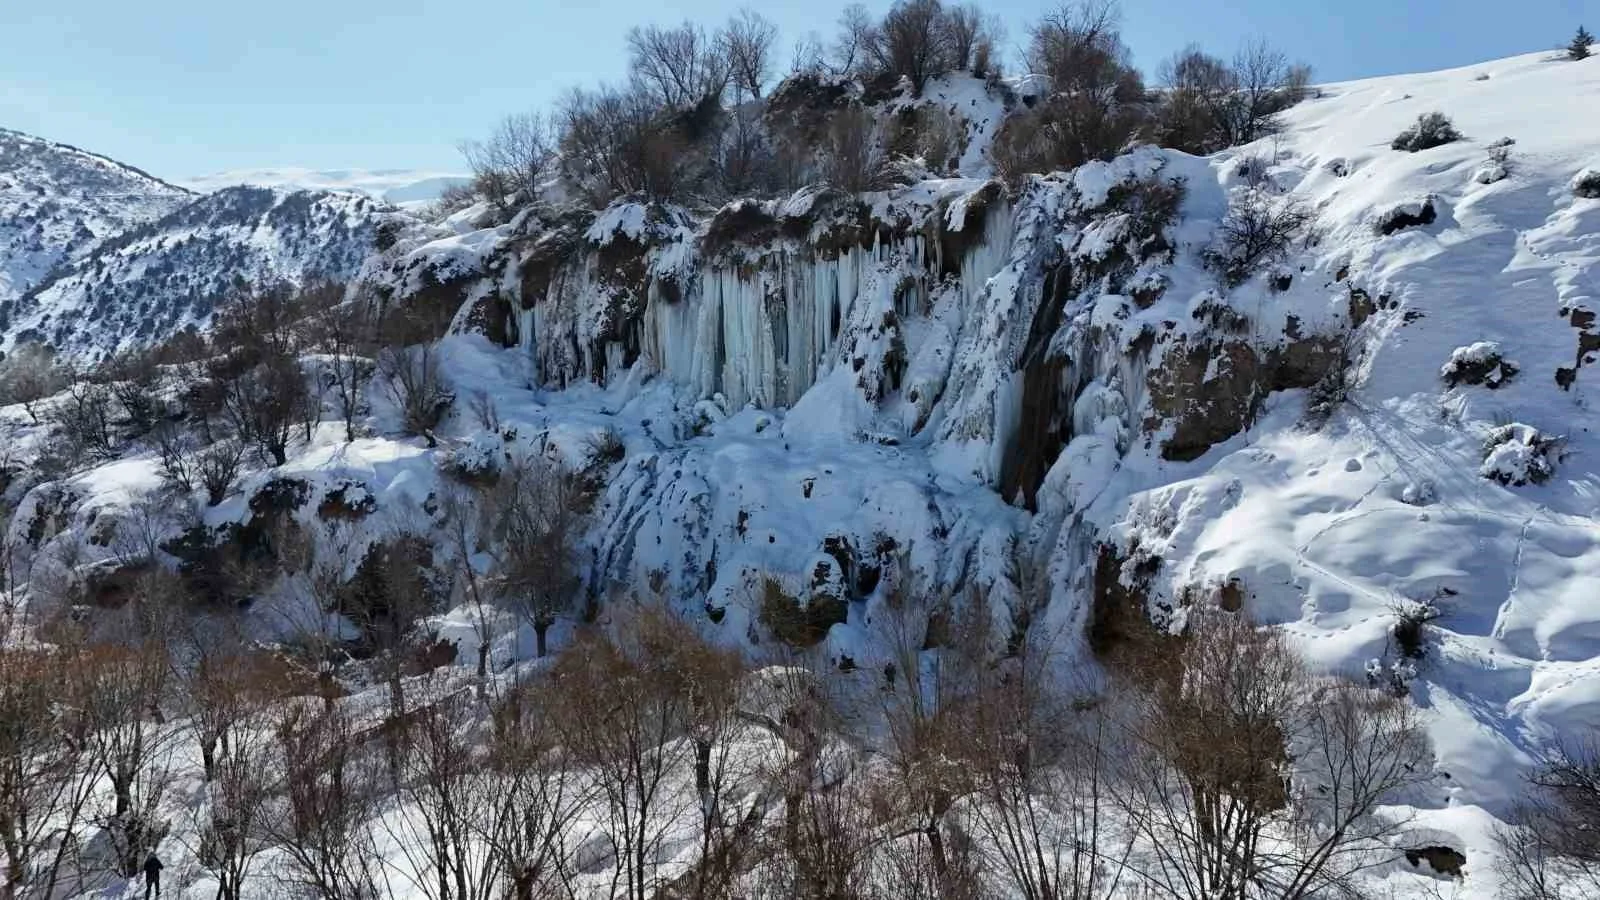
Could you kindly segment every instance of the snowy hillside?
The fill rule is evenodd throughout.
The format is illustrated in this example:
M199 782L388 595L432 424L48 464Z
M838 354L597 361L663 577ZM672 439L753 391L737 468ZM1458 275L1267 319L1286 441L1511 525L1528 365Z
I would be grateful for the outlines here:
M349 279L372 251L378 223L394 212L388 207L363 195L238 187L204 195L157 220L125 230L7 305L4 347L31 340L49 343L66 356L93 361L119 349L146 345L191 325L204 329L216 304L225 299L240 283L260 285Z
M277 167L227 171L181 180L184 185L196 191L206 193L241 185L295 190L334 191L361 193L402 208L413 208L433 202L447 187L468 183L470 176L457 172L398 169L364 170L319 170L291 167Z
M193 199L191 193L125 165L79 149L0 128L0 302L15 299L45 277L57 264L82 258L109 235L154 220Z
M845 547L843 569L879 568L872 546L904 546L937 584L981 583L997 623L1024 614L1007 576L1014 554L1048 560L1055 590L1045 615L1080 632L1108 577L1163 623L1194 599L1238 590L1261 620L1285 624L1319 667L1411 683L1439 746L1439 781L1417 831L1483 860L1490 821L1505 816L1531 749L1600 718L1600 611L1583 599L1600 568L1596 419L1587 400L1600 291L1600 198L1576 196L1581 174L1600 169L1600 66L1536 54L1449 71L1331 85L1286 114L1283 134L1206 160L1155 150L1032 184L1010 201L978 180L927 182L862 203L810 194L763 206L736 203L704 223L624 205L591 220L522 223L402 250L391 265L399 292L465 301L462 322L512 346L541 384L570 388L534 421L573 421L577 402L636 436L608 495L597 551L611 578L652 580L689 606L731 610L729 640L751 628L753 573L784 571L797 583ZM1231 290L1201 264L1231 197L1257 186L1317 211L1316 247ZM1128 185L1182 178L1186 193L1168 254L1140 236ZM1399 608L1436 601L1442 609L1422 661L1403 658L1391 636ZM1465 139L1416 154L1390 149L1394 136L1432 110L1451 116ZM826 640L835 659L872 659L869 597ZM1320 430L1307 424L1305 391L1335 378L1349 359L1349 398ZM1517 373L1459 377L1440 371L1492 341ZM664 375L684 398L673 415L635 387L645 372ZM1512 421L1556 439L1551 478L1532 485L1549 439L1495 430ZM1493 895L1488 866L1473 866L1478 897ZM1007 510L978 484L1037 511ZM586 379L612 385L603 394L569 387Z
M166 437L101 427L93 452L65 464L51 417L17 405L0 410L12 565L34 573L33 615L119 618L133 542L274 648L306 642L322 676L330 634L353 644L363 625L327 592L392 564L401 539L419 545L445 587L424 622L460 680L538 670L545 631L478 594L504 582L505 531L454 500L500 508L519 464L551 465L582 488L560 507L580 516L578 605L545 623L555 647L647 599L744 659L805 667L870 709L956 648L952 622L978 621L977 656L1004 660L1040 639L1075 684L1092 682L1141 628L1177 630L1201 607L1236 609L1284 630L1313 667L1406 699L1431 735L1435 763L1383 808L1382 853L1350 881L1375 896L1493 898L1500 891L1491 830L1508 820L1536 750L1600 724L1600 468L1600 417L1588 399L1600 337L1600 63L1536 54L1435 73L1326 85L1284 114L1282 133L1205 158L1148 146L1073 170L998 182L988 142L1025 101L1019 89L961 76L932 83L927 96L958 124L954 165L919 161L921 179L858 195L814 187L710 210L623 198L598 211L533 204L491 229L469 210L436 227L412 223L369 253L383 208L365 196L225 189L106 245L15 305L8 341L36 335L87 358L205 319L234 274L261 280L354 277L384 308L451 325L438 344L389 355L370 384L351 377L350 346L312 340L287 369L315 393L278 451L251 454L213 495L174 473ZM194 783L153 805L173 827L160 848L194 898L218 892L193 815L203 801L197 762L173 751L168 763ZM561 835L582 897L614 889L622 865L601 815L585 809ZM432 896L401 832L422 792L414 786L372 811L393 896ZM706 791L677 785L680 814L649 860L664 881L695 872ZM744 758L728 807L779 820L787 808ZM1246 259L1235 237L1252 217L1293 214L1292 241ZM1450 117L1461 139L1411 153L1390 142L1428 112ZM362 647L338 691L364 717L385 702ZM212 434L253 394L191 417L185 451L239 447ZM1161 848L1130 836L1116 866L1157 866ZM824 795L844 781L825 766L797 791ZM747 733L738 753L757 757L772 739ZM875 124L921 115L889 102ZM739 710L779 735L788 719ZM173 398L201 375L169 372ZM1132 876L1112 896L1149 896ZM278 896L267 878L241 896ZM259 868L287 864L273 845Z

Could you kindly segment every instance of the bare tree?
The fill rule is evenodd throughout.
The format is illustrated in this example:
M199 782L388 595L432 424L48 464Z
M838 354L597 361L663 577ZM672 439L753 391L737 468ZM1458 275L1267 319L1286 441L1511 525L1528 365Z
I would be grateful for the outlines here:
M732 689L721 666L709 661L718 654L704 645L687 626L663 612L634 607L617 627L615 639L596 637L581 641L557 657L551 673L553 687L570 696L586 698L587 714L571 717L565 741L593 778L617 861L611 893L635 900L647 900L666 884L661 855L669 837L691 820L692 811L708 801L683 784L682 777L702 760L704 732L697 728L701 716Z
M1377 816L1378 807L1429 777L1432 751L1410 708L1391 697L1355 685L1321 683L1311 677L1279 631L1256 628L1240 615L1198 611L1180 648L1164 660L1149 660L1142 675L1157 684L1130 732L1132 741L1120 756L1126 767L1117 782L1119 807L1140 834L1152 859L1136 868L1146 887L1160 895L1191 900L1221 896L1302 898L1350 890L1356 874L1394 860L1393 839L1405 822Z
M761 99L766 84L772 73L772 54L778 31L775 25L757 12L746 8L735 15L721 33L722 51L726 57L732 83L740 91L752 98Z
M581 585L577 543L581 535L582 519L569 476L554 463L541 456L517 456L503 466L498 484L490 496L493 535L496 541L501 590L507 605L516 610L535 634L537 656L546 656L548 630L560 617L569 613L578 599Z
M627 36L630 77L658 106L673 110L689 110L707 100L719 101L730 77L730 61L724 54L725 44L716 37L710 36L699 26L687 21L673 29L652 25L631 28Z
M268 847L264 830L277 784L273 771L274 760L265 708L242 697L227 739L220 742L220 752L213 757L206 788L208 802L193 809L200 842L196 856L215 874L218 884L217 900L239 900L256 857Z
M940 0L899 0L890 10L873 34L878 38L869 45L872 57L879 70L903 76L910 80L914 93L920 95L929 80L944 74L957 65L953 43L954 34Z
M497 806L497 786L488 773L476 730L476 703L434 679L429 694L442 692L442 696L424 696L418 708L407 712L403 721L392 719L404 748L398 794L414 808L414 814L385 818L384 823L406 859L400 871L428 900L494 900L505 877L504 858L480 838L483 823L491 818Z
M862 74L870 67L873 51L879 40L877 24L864 5L857 3L845 8L839 19L837 36L829 49L830 61L835 74L848 76Z
M0 898L7 900L54 896L76 849L98 772L89 759L86 731L92 725L65 702L68 665L62 653L14 644L16 622L8 616L6 632L0 642L0 847L4 853L4 879L0 886Z
M1164 90L1159 117L1159 138L1162 145L1203 155L1226 147L1228 140L1220 120L1232 98L1236 80L1232 71L1225 62L1202 51L1198 46L1190 45L1162 64L1158 74Z
M570 892L571 871L568 850L577 829L577 820L592 798L591 788L575 768L569 749L561 745L561 729L548 727L548 723L583 714L584 698L565 696L540 678L514 686L492 706L487 756L483 770L495 779L496 801L487 808L487 818L477 824L479 835L497 857L510 900L530 900Z
M638 193L656 199L674 199L686 177L684 159L687 142L679 124L683 118L663 115L661 107L643 87L637 85L626 89L603 87L593 91L573 90L559 105L559 140L563 171L582 190L590 202L601 206L620 195Z
M222 502L234 484L243 460L243 445L237 441L224 440L198 451L192 461L192 468L196 482L206 492L208 505L215 506Z
M69 683L73 701L89 720L87 757L111 786L112 804L97 819L110 832L120 874L128 877L137 873L146 852L154 847L160 827L154 815L167 786L171 749L179 732L164 725L159 705L168 689L171 670L164 646L148 640L127 645L99 644L85 647L70 666Z
M305 402L308 392L306 380L295 357L284 354L273 354L222 383L223 414L240 439L255 448L262 458L279 467L287 462L287 449L295 430L304 420Z
M85 457L103 459L115 454L118 442L112 424L113 397L110 388L104 384L80 377L75 379L66 387L62 401L55 405L48 417L65 435L77 459Z
M366 389L375 369L373 358L377 348L375 323L370 305L364 300L359 299L348 304L334 307L321 320L322 348L329 356L329 370L335 394L335 403L345 427L346 441L353 442L356 438L355 422L364 407Z
M1146 120L1143 84L1118 31L1118 12L1113 0L1084 0L1078 4L1063 5L1030 28L1027 60L1033 71L1049 75L1054 94L1032 112L1045 143L1049 167L1071 168L1090 160L1108 158L1121 150L1142 130Z
M554 143L548 122L540 113L530 112L507 116L499 122L490 136L481 141L468 141L461 144L459 149L474 174L474 187L481 196L504 209L513 200L531 201L547 165L554 156Z
M431 344L409 346L388 346L380 353L378 366L384 388L400 413L403 426L407 433L425 437L430 447L437 445L433 432L443 419L454 397L443 371L438 352Z
M1501 830L1496 841L1500 859L1499 868L1509 900L1575 900L1600 893L1600 744L1592 733L1544 752L1529 779L1529 793L1515 813L1513 824Z
M1291 82L1291 68L1285 55L1269 46L1264 40L1247 42L1236 54L1232 68L1232 90L1218 111L1218 123L1228 145L1244 144L1277 130L1276 114L1289 104L1287 90Z

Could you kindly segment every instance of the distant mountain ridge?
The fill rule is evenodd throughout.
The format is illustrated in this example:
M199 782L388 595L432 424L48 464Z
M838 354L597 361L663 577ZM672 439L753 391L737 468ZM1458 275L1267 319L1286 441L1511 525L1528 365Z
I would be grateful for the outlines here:
M395 211L381 202L360 194L234 186L201 196L154 221L138 225L101 243L94 251L57 269L50 277L0 309L4 349L24 341L46 342L68 357L90 362L125 349L149 344L187 327L206 328L217 305L242 286L349 279L372 251L378 223Z
M361 193L402 207L432 203L448 187L469 182L471 177L459 172L404 169L344 169L320 170L297 167L269 167L253 169L232 170L186 179L183 183L196 191L207 192L238 185L305 190L349 191Z
M0 128L0 303L14 299L37 285L58 265L87 256L105 239L130 227L152 221L195 199L195 193L160 179L140 169L74 146Z

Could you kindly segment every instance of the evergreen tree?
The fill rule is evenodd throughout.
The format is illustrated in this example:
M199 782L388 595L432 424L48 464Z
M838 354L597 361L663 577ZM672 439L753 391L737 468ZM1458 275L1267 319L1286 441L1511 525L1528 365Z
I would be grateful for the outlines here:
M1575 61L1586 59L1591 55L1590 47L1594 42L1594 37L1581 25L1567 49L1569 58Z

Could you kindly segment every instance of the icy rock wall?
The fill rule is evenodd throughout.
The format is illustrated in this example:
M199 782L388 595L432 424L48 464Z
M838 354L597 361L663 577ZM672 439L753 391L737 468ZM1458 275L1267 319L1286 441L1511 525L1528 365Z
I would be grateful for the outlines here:
M638 361L705 398L720 395L727 408L793 406L824 375L843 364L860 374L864 392L875 399L899 389L873 383L898 380L910 362L906 322L929 320L942 296L953 292L956 309L968 309L1011 251L1012 208L1002 198L969 215L939 217L985 183L954 180L948 194L888 221L875 215L864 226L822 220L800 239L754 232L735 236L737 247L712 249L706 237L677 226L635 236L591 227L588 242L521 299L519 344L536 359L540 380L560 386L584 379L604 382ZM942 368L926 360L914 373L927 381L920 396L936 396L942 388ZM874 358L892 371L868 364ZM847 225L849 241L838 239Z

